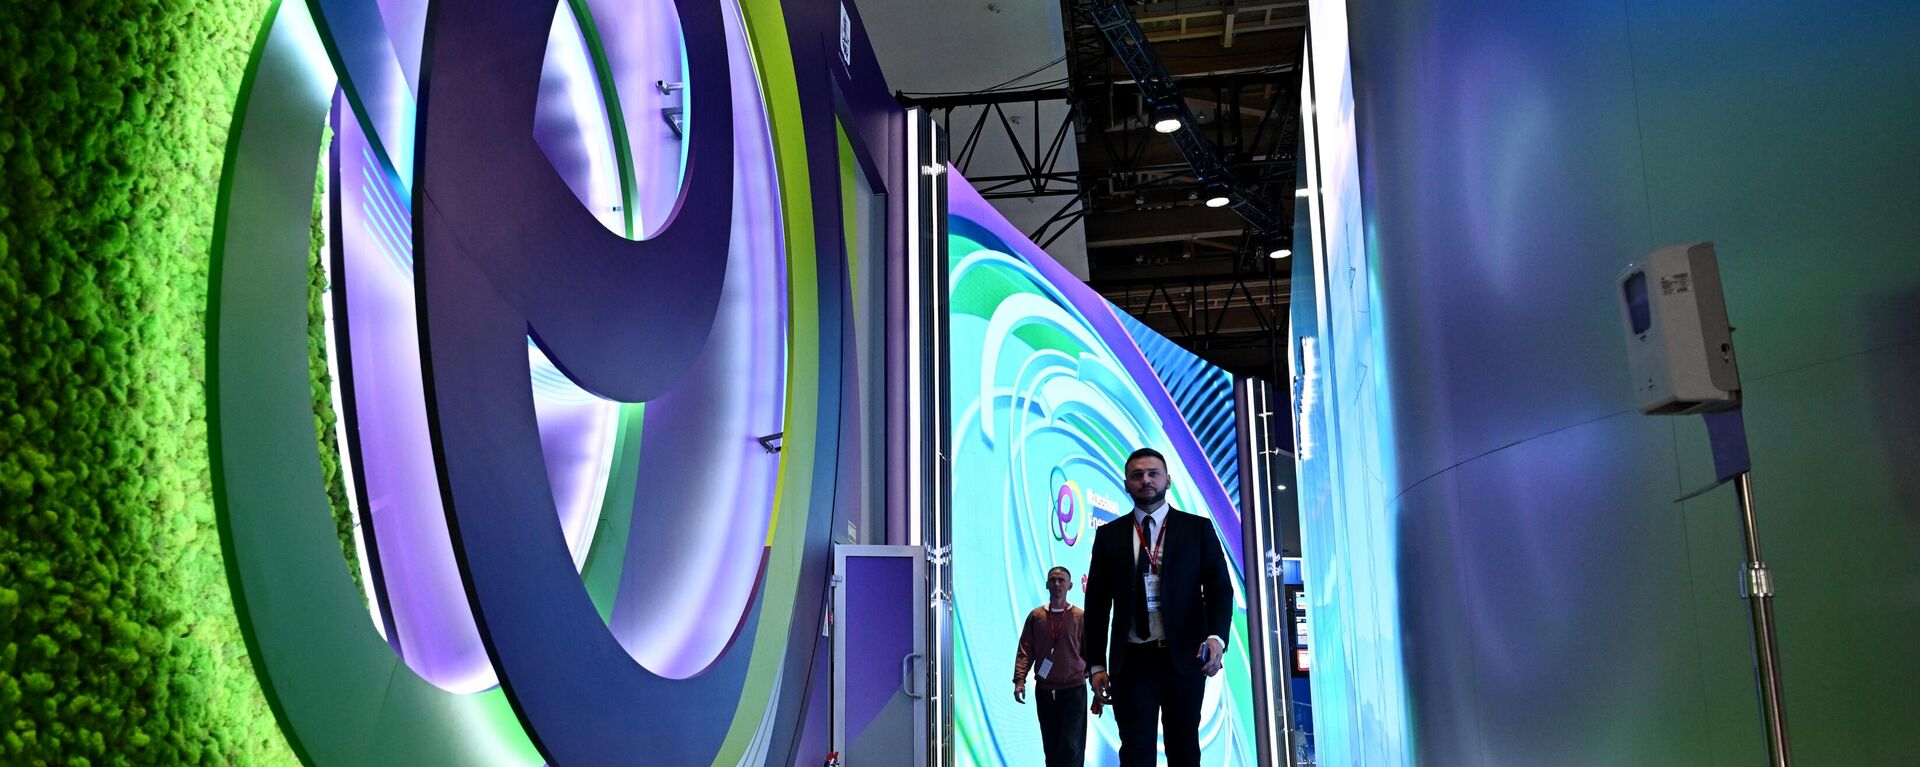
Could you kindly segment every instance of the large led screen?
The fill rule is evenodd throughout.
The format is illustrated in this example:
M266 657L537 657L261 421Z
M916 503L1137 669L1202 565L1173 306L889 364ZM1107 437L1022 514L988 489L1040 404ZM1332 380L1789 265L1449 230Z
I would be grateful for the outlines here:
M958 174L949 173L948 244L953 505L952 515L956 751L960 765L1031 765L1043 754L1033 705L1012 698L1012 673L1019 634L1026 613L1045 602L1044 576L1053 565L1069 567L1077 583L1069 601L1084 607L1084 580L1095 528L1131 510L1121 483L1122 462L1137 447L1154 447L1167 456L1173 483L1168 496L1173 507L1213 519L1232 574L1236 602L1225 670L1207 683L1200 734L1204 764L1252 764L1255 757L1255 704L1250 672L1231 375L1196 358L1125 314L1074 278L996 213ZM1117 765L1118 734L1111 714L1089 720L1087 764Z

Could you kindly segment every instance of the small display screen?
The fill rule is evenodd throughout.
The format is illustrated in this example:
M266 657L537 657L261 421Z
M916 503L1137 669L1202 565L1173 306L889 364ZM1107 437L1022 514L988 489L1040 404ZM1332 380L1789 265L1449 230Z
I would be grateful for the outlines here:
M1630 318L1631 332L1637 335L1647 333L1651 323L1649 301L1646 276L1644 272L1635 272L1627 279L1624 289Z
M1293 661L1292 670L1296 676L1305 676L1310 670L1311 630L1303 587L1296 585L1289 585L1287 593L1287 602L1291 623L1290 631Z

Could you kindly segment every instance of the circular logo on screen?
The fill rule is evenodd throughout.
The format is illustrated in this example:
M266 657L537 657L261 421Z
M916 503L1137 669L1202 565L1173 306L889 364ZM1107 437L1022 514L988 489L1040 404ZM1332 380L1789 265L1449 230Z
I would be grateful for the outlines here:
M1097 526L1097 522L1091 520L1095 509L1117 515L1119 507L1112 499L1081 485L1075 480L1068 478L1064 469L1056 466L1050 473L1051 514L1048 519L1051 537L1069 546L1075 545L1084 535L1090 524Z

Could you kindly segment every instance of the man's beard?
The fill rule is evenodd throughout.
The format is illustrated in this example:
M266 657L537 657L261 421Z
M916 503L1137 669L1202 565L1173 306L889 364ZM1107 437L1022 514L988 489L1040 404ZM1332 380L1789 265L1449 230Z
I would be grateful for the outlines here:
M1136 491L1133 495L1137 505L1142 508L1150 508L1163 500L1166 493L1165 489L1148 486ZM1147 497L1143 497L1143 493L1152 493Z

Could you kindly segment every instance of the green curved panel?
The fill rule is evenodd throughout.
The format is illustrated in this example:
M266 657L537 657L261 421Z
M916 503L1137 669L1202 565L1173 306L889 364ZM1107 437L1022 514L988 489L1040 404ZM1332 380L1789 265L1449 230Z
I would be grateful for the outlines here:
M416 677L375 632L341 558L324 488L312 424L306 342L307 228L315 158L336 81L305 6L287 2L274 10L243 85L228 151L215 230L208 325L209 413L214 493L232 588L256 673L294 751L308 764L517 765L539 761L506 710L499 693L454 696Z

